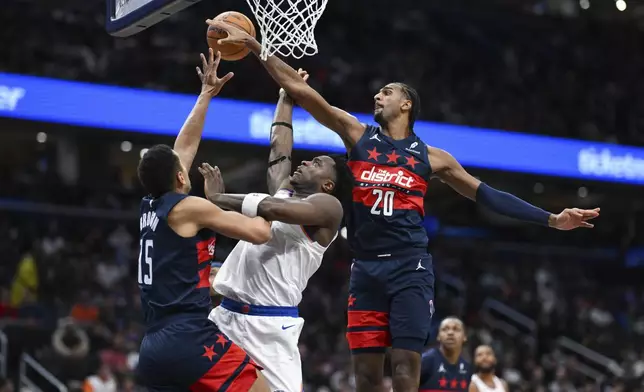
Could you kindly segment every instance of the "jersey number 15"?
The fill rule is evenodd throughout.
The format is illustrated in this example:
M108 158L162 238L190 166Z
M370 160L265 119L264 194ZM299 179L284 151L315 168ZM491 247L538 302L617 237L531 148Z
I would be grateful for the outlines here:
M153 240L140 240L140 251L138 263L138 284L151 285L152 283L152 262L153 244ZM147 272L143 272L143 264L147 264Z
M393 204L395 193L394 191L384 191L380 189L373 189L372 194L376 196L376 200L372 207L370 212L375 215L392 216L393 214Z

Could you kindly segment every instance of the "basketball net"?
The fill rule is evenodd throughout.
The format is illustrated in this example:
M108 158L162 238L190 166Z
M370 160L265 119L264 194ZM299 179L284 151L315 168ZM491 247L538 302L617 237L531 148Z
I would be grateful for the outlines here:
M265 60L276 53L286 57L292 56L297 59L317 54L318 50L314 35L314 29L327 4L328 0L247 0L258 23L262 37L260 59Z

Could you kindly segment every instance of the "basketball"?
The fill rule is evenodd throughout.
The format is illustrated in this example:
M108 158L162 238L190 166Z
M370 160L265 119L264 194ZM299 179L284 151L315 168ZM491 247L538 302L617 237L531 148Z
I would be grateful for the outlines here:
M220 39L226 38L227 33L209 25L207 32L207 39L209 47L215 51L220 51L222 60L232 61L236 61L248 56L249 50L245 45L231 44L226 44L220 45L216 42ZM255 27L251 20L243 14L235 11L227 11L216 16L214 20L219 21L223 21L227 23L232 24L242 29L254 38L256 35Z

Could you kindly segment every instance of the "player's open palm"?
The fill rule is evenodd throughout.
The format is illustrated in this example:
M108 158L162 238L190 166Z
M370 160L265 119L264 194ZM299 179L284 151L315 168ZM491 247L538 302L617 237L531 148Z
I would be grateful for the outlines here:
M206 93L213 97L217 95L221 90L221 88L235 75L231 72L227 73L224 77L219 78L217 74L218 67L220 63L221 57L220 52L214 53L213 49L209 49L208 59L202 54L200 54L203 70L198 67L196 69L199 77L202 83L202 93Z
M564 209L561 213L555 215L554 220L551 225L553 227L560 230L570 230L582 227L583 228L592 228L595 226L587 221L589 221L599 216L600 212L600 208L597 208L589 210L576 208Z
M217 166L213 167L207 163L202 163L198 170L204 178L204 188L205 194L207 198L211 198L211 197L225 192L225 187L223 179L220 171Z

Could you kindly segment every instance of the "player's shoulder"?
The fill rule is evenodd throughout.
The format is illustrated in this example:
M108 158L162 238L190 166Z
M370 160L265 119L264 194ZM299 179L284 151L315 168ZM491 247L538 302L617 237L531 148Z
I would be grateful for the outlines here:
M204 216L213 212L213 210L219 210L219 208L206 199L201 197L186 195L180 199L169 209L168 217L175 221L181 221L185 219L201 221Z
M341 203L336 197L326 193L319 192L314 194L310 195L304 199L312 204L316 207L320 209L320 212L329 215L337 220L341 220L343 213L343 208Z

